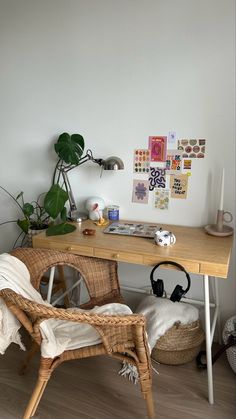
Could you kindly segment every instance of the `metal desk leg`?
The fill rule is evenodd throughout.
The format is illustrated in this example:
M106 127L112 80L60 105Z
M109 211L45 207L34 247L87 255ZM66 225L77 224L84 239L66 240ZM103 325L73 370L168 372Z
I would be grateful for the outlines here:
M204 290L205 318L205 322L206 344L206 355L207 365L208 387L208 399L210 404L214 404L213 385L212 361L211 340L211 336L210 315L210 311L209 290L209 280L208 275L204 275Z

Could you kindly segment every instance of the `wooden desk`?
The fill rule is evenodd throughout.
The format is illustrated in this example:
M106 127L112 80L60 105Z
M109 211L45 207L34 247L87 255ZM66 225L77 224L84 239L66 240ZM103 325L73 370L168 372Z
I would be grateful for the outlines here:
M156 245L153 239L137 237L123 236L103 233L104 227L97 227L89 219L80 224L76 224L77 228L75 232L65 235L47 237L45 233L42 233L33 237L33 247L38 248L44 248L70 252L81 255L113 260L135 264L148 265L152 266L164 260L169 260L177 262L184 266L188 272L203 276L204 282L205 331L206 335L207 368L208 378L208 393L209 401L212 405L214 401L213 392L213 382L211 349L217 318L219 321L219 297L216 277L227 278L230 256L233 240L233 236L225 237L215 237L206 234L203 228L199 227L189 227L169 225L162 225L162 228L173 232L176 237L176 244L171 247L160 247ZM215 292L214 315L211 327L210 316L210 307L209 292L209 276L214 277ZM91 228L96 230L95 236L83 236L82 231L86 228Z

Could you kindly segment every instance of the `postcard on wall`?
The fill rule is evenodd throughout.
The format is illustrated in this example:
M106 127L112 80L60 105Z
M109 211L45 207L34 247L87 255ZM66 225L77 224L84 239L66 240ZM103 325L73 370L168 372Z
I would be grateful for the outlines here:
M166 168L166 174L176 174L181 173L182 154L182 151L180 150L169 150L167 151Z
M174 131L169 131L168 136L168 145L175 145L176 148L176 132Z
M153 191L155 187L161 188L165 188L166 184L166 170L162 168L154 167L150 167L149 182L149 190L152 191Z
M181 199L185 199L187 198L188 182L188 174L180 174L178 175L171 175L170 178L170 184L171 194L171 198Z
M165 162L166 160L167 136L149 136L149 148L151 156L151 161L154 162Z
M178 149L182 151L182 157L185 158L204 158L205 156L206 144L206 140L204 139L180 139L182 140L178 140Z
M170 192L170 190L168 189L155 188L154 193L154 207L158 209L167 210L169 206Z
M150 150L148 149L136 149L135 148L134 153L133 172L136 173L143 173L141 174L147 173L149 172L150 164Z
M146 204L148 203L149 189L149 185L148 180L140 180L134 179L133 181L133 185L132 202L137 203Z
M190 159L183 159L182 166L183 164L183 170L191 170L192 162L192 160Z

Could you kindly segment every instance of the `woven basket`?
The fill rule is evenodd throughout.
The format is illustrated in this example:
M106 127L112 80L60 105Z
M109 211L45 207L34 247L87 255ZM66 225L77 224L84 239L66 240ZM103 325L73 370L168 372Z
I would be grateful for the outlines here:
M226 344L228 341L229 335L236 332L236 316L233 316L226 321L223 331L222 335L224 344ZM226 351L227 358L230 365L233 371L236 373L236 346L230 346Z
M153 349L152 354L152 358L161 363L169 365L177 365L184 364L193 360L197 355L200 350L202 343L204 339L204 333L199 320L186 325L179 323L175 323L163 336L158 339L156 344Z

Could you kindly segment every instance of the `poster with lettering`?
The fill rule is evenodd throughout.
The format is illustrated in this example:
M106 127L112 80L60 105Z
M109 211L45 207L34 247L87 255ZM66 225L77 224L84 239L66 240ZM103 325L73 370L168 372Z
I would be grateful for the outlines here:
M167 137L165 136L149 136L149 148L151 155L151 161L154 162L165 162L166 160L167 139Z
M170 175L170 184L171 194L171 198L181 199L185 199L187 198L188 180L188 174L181 174L177 175Z

